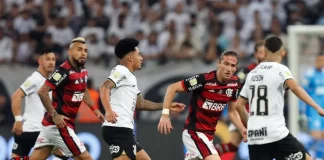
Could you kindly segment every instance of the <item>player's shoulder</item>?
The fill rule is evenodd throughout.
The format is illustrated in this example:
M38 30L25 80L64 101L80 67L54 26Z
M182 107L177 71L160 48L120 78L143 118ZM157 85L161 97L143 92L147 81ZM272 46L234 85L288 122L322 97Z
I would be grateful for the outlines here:
M26 80L31 81L33 83L38 84L39 82L45 80L43 79L47 79L42 75L41 74L41 73L37 71L34 71L29 77L28 76Z
M209 80L215 79L216 75L216 71L214 71L216 70L212 71L200 74L200 75L205 77L203 78L208 81Z
M66 70L70 70L72 67L72 65L67 61L66 61L60 65L59 68L60 69Z

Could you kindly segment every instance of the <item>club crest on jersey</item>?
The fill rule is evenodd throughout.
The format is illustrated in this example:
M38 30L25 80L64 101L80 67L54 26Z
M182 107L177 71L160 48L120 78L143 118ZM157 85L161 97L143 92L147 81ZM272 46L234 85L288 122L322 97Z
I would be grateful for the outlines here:
M193 86L197 84L198 82L196 78L192 79L189 81L189 82L191 86Z
M232 97L233 91L233 89L230 89L230 88L225 91L227 92L225 92L228 97Z

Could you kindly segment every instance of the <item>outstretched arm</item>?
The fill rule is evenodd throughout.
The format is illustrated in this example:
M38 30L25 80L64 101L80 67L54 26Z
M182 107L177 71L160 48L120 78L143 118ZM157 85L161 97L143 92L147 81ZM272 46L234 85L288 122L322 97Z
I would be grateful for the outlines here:
M239 115L242 122L243 122L244 126L247 126L247 123L249 115L247 111L245 106L248 102L248 100L247 99L240 96L237 101L234 105L234 107L237 111ZM233 122L239 129L240 125L237 125Z
M98 108L95 106L94 105L93 100L92 100L89 92L87 88L84 93L84 95L83 100L85 104L87 104L88 107L95 113L98 118L100 118L101 121L104 122L105 118Z
M240 131L242 132L245 128L243 124L242 123L240 116L238 112L238 109L236 108L237 106L236 107L235 102L229 102L228 105L228 114L230 119L239 130Z
M140 94L137 96L136 109L141 110L155 111L156 110L162 110L163 106L163 103L157 103L144 99L142 95Z
M108 79L101 85L100 90L100 97L102 104L104 107L106 114L106 116L105 116L108 121L108 122L115 123L117 122L117 119L118 115L114 112L113 111L110 104L110 95L111 89L115 87L115 83L112 80Z
M52 105L50 97L48 92L51 91L51 87L48 84L44 83L41 88L37 92L42 102L42 103L46 109L48 113L49 112L52 116L52 117L56 117L54 116L57 115L57 113L53 106Z

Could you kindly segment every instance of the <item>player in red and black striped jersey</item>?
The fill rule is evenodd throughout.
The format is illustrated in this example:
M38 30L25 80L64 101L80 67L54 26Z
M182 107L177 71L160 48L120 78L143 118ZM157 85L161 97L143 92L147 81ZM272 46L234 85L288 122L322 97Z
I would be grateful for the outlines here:
M232 51L225 51L221 56L217 63L218 69L209 73L199 74L187 79L180 81L169 86L165 96L162 114L158 128L161 133L169 134L172 128L169 116L169 109L176 92L192 92L192 96L190 102L189 113L184 127L183 136L183 142L187 149L187 153L185 159L193 159L197 158L207 160L216 160L220 159L213 144L213 140L215 128L223 110L228 104L229 110L229 116L234 123L243 131L246 130L242 123L237 112L233 107L235 100L236 102L238 91L238 78L233 75L237 68L238 60L237 52Z
M239 88L241 89L244 85L246 78L249 72L252 70L260 63L265 59L264 42L262 41L260 41L256 43L254 47L254 56L257 62L256 63L252 63L245 68L238 69L235 74L238 78L239 82ZM215 144L215 146L219 154L221 155L224 153L231 152L235 152L238 150L238 146L239 146L243 138L241 134L235 126L234 124L230 124L229 129L231 134L230 136L231 141L228 143L219 144ZM230 155L225 156L227 157L231 156L233 157L236 155L234 154ZM249 112L249 107L247 103L246 108Z
M87 47L84 38L78 37L72 41L69 50L69 59L62 64L45 82L38 92L40 98L46 110L42 123L42 129L38 137L32 154L28 159L35 160L44 160L49 157L54 146L59 147L66 156L81 160L85 159L89 160L92 159L90 155L86 150L84 145L76 135L74 131L75 127L74 121L81 103L83 101L94 111L97 116L104 120L104 117L98 109L93 107L94 105L87 90L87 79L88 73L84 66L87 58ZM52 101L47 93L52 90Z

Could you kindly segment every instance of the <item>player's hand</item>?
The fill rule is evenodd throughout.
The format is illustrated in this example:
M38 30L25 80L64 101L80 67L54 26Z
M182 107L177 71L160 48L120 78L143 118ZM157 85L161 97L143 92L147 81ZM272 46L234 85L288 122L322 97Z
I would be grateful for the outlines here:
M22 134L23 130L22 125L22 121L16 121L14 124L12 131L14 133L19 136L20 135Z
M171 105L170 110L176 112L182 112L185 108L186 107L185 104L181 103L173 102Z
M174 128L172 127L169 115L163 114L162 113L162 117L161 115L160 121L158 125L158 130L161 134L165 133L163 134L167 134L171 132L172 131L170 130Z
M322 108L318 108L317 111L319 115L324 116L324 109Z
M118 116L115 112L111 110L112 111L107 111L105 115L106 118L108 122L115 123L117 122L117 118Z
M94 110L94 112L96 115L101 121L102 122L106 121L105 120L105 116L101 113L99 109L95 109L97 110Z
M241 132L241 134L243 138L243 142L247 142L247 129L245 127Z
M71 120L69 118L63 115L58 114L54 116L53 119L54 122L58 128L62 128L66 127L67 124L66 124L65 120Z

